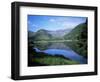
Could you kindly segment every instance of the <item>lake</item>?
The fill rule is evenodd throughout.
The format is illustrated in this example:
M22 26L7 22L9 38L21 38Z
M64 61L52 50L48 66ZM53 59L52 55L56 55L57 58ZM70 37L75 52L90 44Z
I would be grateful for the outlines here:
M65 42L44 42L44 43L35 43L34 47L33 47L36 50L36 52L43 52L43 53L46 53L47 55L49 54L49 55L63 55L64 57L69 58L70 60L73 60L79 62L80 64L86 64L87 63L87 59L82 56L81 54L79 54L73 50L68 46L69 44L71 44L71 43L67 43L66 45ZM67 44L68 44L68 45Z

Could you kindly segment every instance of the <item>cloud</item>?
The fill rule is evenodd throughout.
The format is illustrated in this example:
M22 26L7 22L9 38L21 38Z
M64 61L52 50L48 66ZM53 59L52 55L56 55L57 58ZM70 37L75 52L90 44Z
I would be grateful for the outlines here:
M37 27L37 25L33 23L32 26L33 27Z
M55 19L51 19L48 21L52 22L55 22Z
M28 25L32 27L37 27L39 26L30 21L28 21Z
M64 27L69 28L73 28L78 24L74 23L68 22L63 22L62 25Z

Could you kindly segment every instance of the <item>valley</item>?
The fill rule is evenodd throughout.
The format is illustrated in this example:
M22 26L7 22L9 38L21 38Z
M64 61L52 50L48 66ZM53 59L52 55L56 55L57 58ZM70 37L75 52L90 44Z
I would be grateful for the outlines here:
M86 64L87 62L87 57L88 59L87 52L87 21L84 23L82 23L78 25L73 29L62 29L61 31L59 30L53 31L42 29L41 29L36 32L28 31L28 43L29 51L28 49L29 57L29 66L34 66L55 65L61 65L59 64L63 65L76 64Z

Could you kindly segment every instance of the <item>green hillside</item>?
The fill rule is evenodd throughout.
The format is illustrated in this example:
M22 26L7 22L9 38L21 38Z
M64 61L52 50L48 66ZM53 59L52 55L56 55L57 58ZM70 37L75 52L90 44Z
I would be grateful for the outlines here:
M40 29L42 30L37 31L33 37L31 39L35 41L48 40L53 37L45 31L47 30Z
M64 37L65 39L78 40L85 40L87 37L87 24L85 23L81 23L83 24L80 24L73 29L70 33L65 35Z
M86 59L87 57L87 46L88 48L87 43L87 23L84 23L80 24L73 29L70 33L65 35L64 38L70 40L72 40L73 43L71 44L67 44L69 47L79 54L85 57Z

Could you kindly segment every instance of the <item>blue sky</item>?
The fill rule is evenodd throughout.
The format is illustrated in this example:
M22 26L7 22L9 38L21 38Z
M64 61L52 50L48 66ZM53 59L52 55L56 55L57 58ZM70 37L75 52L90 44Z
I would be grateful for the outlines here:
M64 16L54 16L40 15L28 15L28 20L27 18L28 26L28 30L31 31L35 32L41 29L43 29L53 31L63 29L72 29L76 26L81 23L84 23L86 21L86 17L78 17Z

